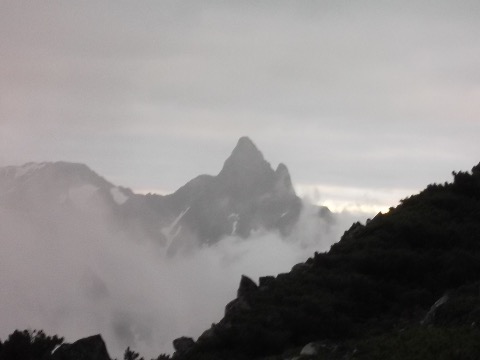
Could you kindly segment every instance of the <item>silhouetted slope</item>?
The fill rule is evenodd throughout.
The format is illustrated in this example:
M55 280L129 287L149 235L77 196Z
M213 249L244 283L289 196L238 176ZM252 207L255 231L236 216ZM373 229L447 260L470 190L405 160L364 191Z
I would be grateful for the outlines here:
M475 324L480 324L480 163L469 173L454 173L453 184L431 185L419 194L403 200L399 206L385 214L379 214L365 225L355 223L328 253L316 254L304 263L296 265L289 274L260 278L259 287L243 279L237 299L227 305L224 318L201 336L191 348L176 355L177 359L249 359L297 350L311 341L323 341L323 351L333 358L375 358L380 353L385 359L395 352L397 329L409 328L404 339L419 347L419 336L424 338L423 343L435 343L455 328L465 336L458 341L466 342L465 358L475 352L474 339L480 340L480 334ZM418 324L422 321L438 328L430 333ZM432 305L446 294L445 302L431 309ZM362 349L363 353L353 354L355 349ZM448 352L454 345L446 342ZM383 340L388 348L380 347Z

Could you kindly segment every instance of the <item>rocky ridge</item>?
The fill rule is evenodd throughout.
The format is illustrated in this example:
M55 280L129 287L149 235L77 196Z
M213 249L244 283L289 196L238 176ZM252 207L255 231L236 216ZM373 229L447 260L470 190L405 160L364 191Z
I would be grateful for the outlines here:
M295 193L287 167L280 163L275 171L248 137L241 137L217 176L201 175L190 181L172 194L164 196L135 194L130 189L112 184L82 164L62 162L50 163L31 163L17 167L11 166L0 168L0 209L53 216L69 214L71 218L83 218L87 222L93 218L100 218L113 231L126 234L135 239L147 239L167 248L170 256L180 251L201 245L212 245L227 236L249 237L255 231L276 231L286 237L298 221L302 206L302 202ZM331 221L331 213L325 208L319 207L318 217Z

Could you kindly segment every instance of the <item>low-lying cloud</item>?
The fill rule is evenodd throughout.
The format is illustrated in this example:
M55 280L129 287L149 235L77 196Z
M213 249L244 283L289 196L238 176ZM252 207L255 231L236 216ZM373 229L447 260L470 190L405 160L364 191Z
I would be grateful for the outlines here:
M121 358L126 347L131 346L147 358L174 351L171 344L175 338L184 335L196 338L213 323L222 319L225 304L235 298L240 276L244 274L257 281L259 276L272 275L289 271L294 264L304 261L316 251L326 251L347 227L352 218L338 216L335 224L324 222L318 218L314 207L306 206L297 226L288 239L282 239L278 234L270 232L258 232L248 239L229 237L210 247L202 247L188 254L180 254L172 258L165 256L165 249L151 242L140 242L120 234L114 234L95 216L79 219L68 213L53 213L23 212L0 208L1 223L0 276L0 290L2 302L0 309L0 338L4 339L16 329L44 329L47 333L65 336L67 341L98 333L102 334L112 357Z

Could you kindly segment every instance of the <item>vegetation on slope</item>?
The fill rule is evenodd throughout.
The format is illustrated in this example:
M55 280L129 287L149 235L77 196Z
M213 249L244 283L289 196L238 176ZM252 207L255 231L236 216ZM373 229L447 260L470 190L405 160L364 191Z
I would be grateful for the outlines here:
M480 227L480 163L470 172L454 173L454 182L429 186L419 194L409 197L385 214L380 214L366 224L355 223L328 253L317 254L305 263L295 266L290 273L280 275L273 279L260 279L260 287L239 297L221 321L201 336L192 348L180 355L181 359L214 359L219 358L246 359L284 353L313 341L323 341L350 346L351 356L361 358L356 344L364 344L365 350L376 351L375 340L379 343L391 344L392 350L405 358L410 358L397 352L395 340L399 330L409 329L403 336L411 339L412 352L422 336L431 336L432 341L451 332L467 335L463 327L474 326L469 334L478 339L476 325L479 321ZM446 294L454 298L438 308L439 315L429 320L429 324L440 328L429 332L418 325L425 317L432 305ZM468 296L460 291L466 286L472 288Z

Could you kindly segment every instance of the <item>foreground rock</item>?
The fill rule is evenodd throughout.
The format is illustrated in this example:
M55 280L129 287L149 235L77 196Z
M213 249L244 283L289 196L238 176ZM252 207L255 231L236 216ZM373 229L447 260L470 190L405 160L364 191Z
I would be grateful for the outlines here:
M175 350L175 352L173 356L174 360L177 357L187 355L191 348L192 348L194 344L194 340L192 338L186 337L180 337L182 338L178 338L173 341L173 345Z
M59 348L55 350L52 356L52 360L111 360L104 342L100 335L94 335L77 341L72 344L62 344Z

